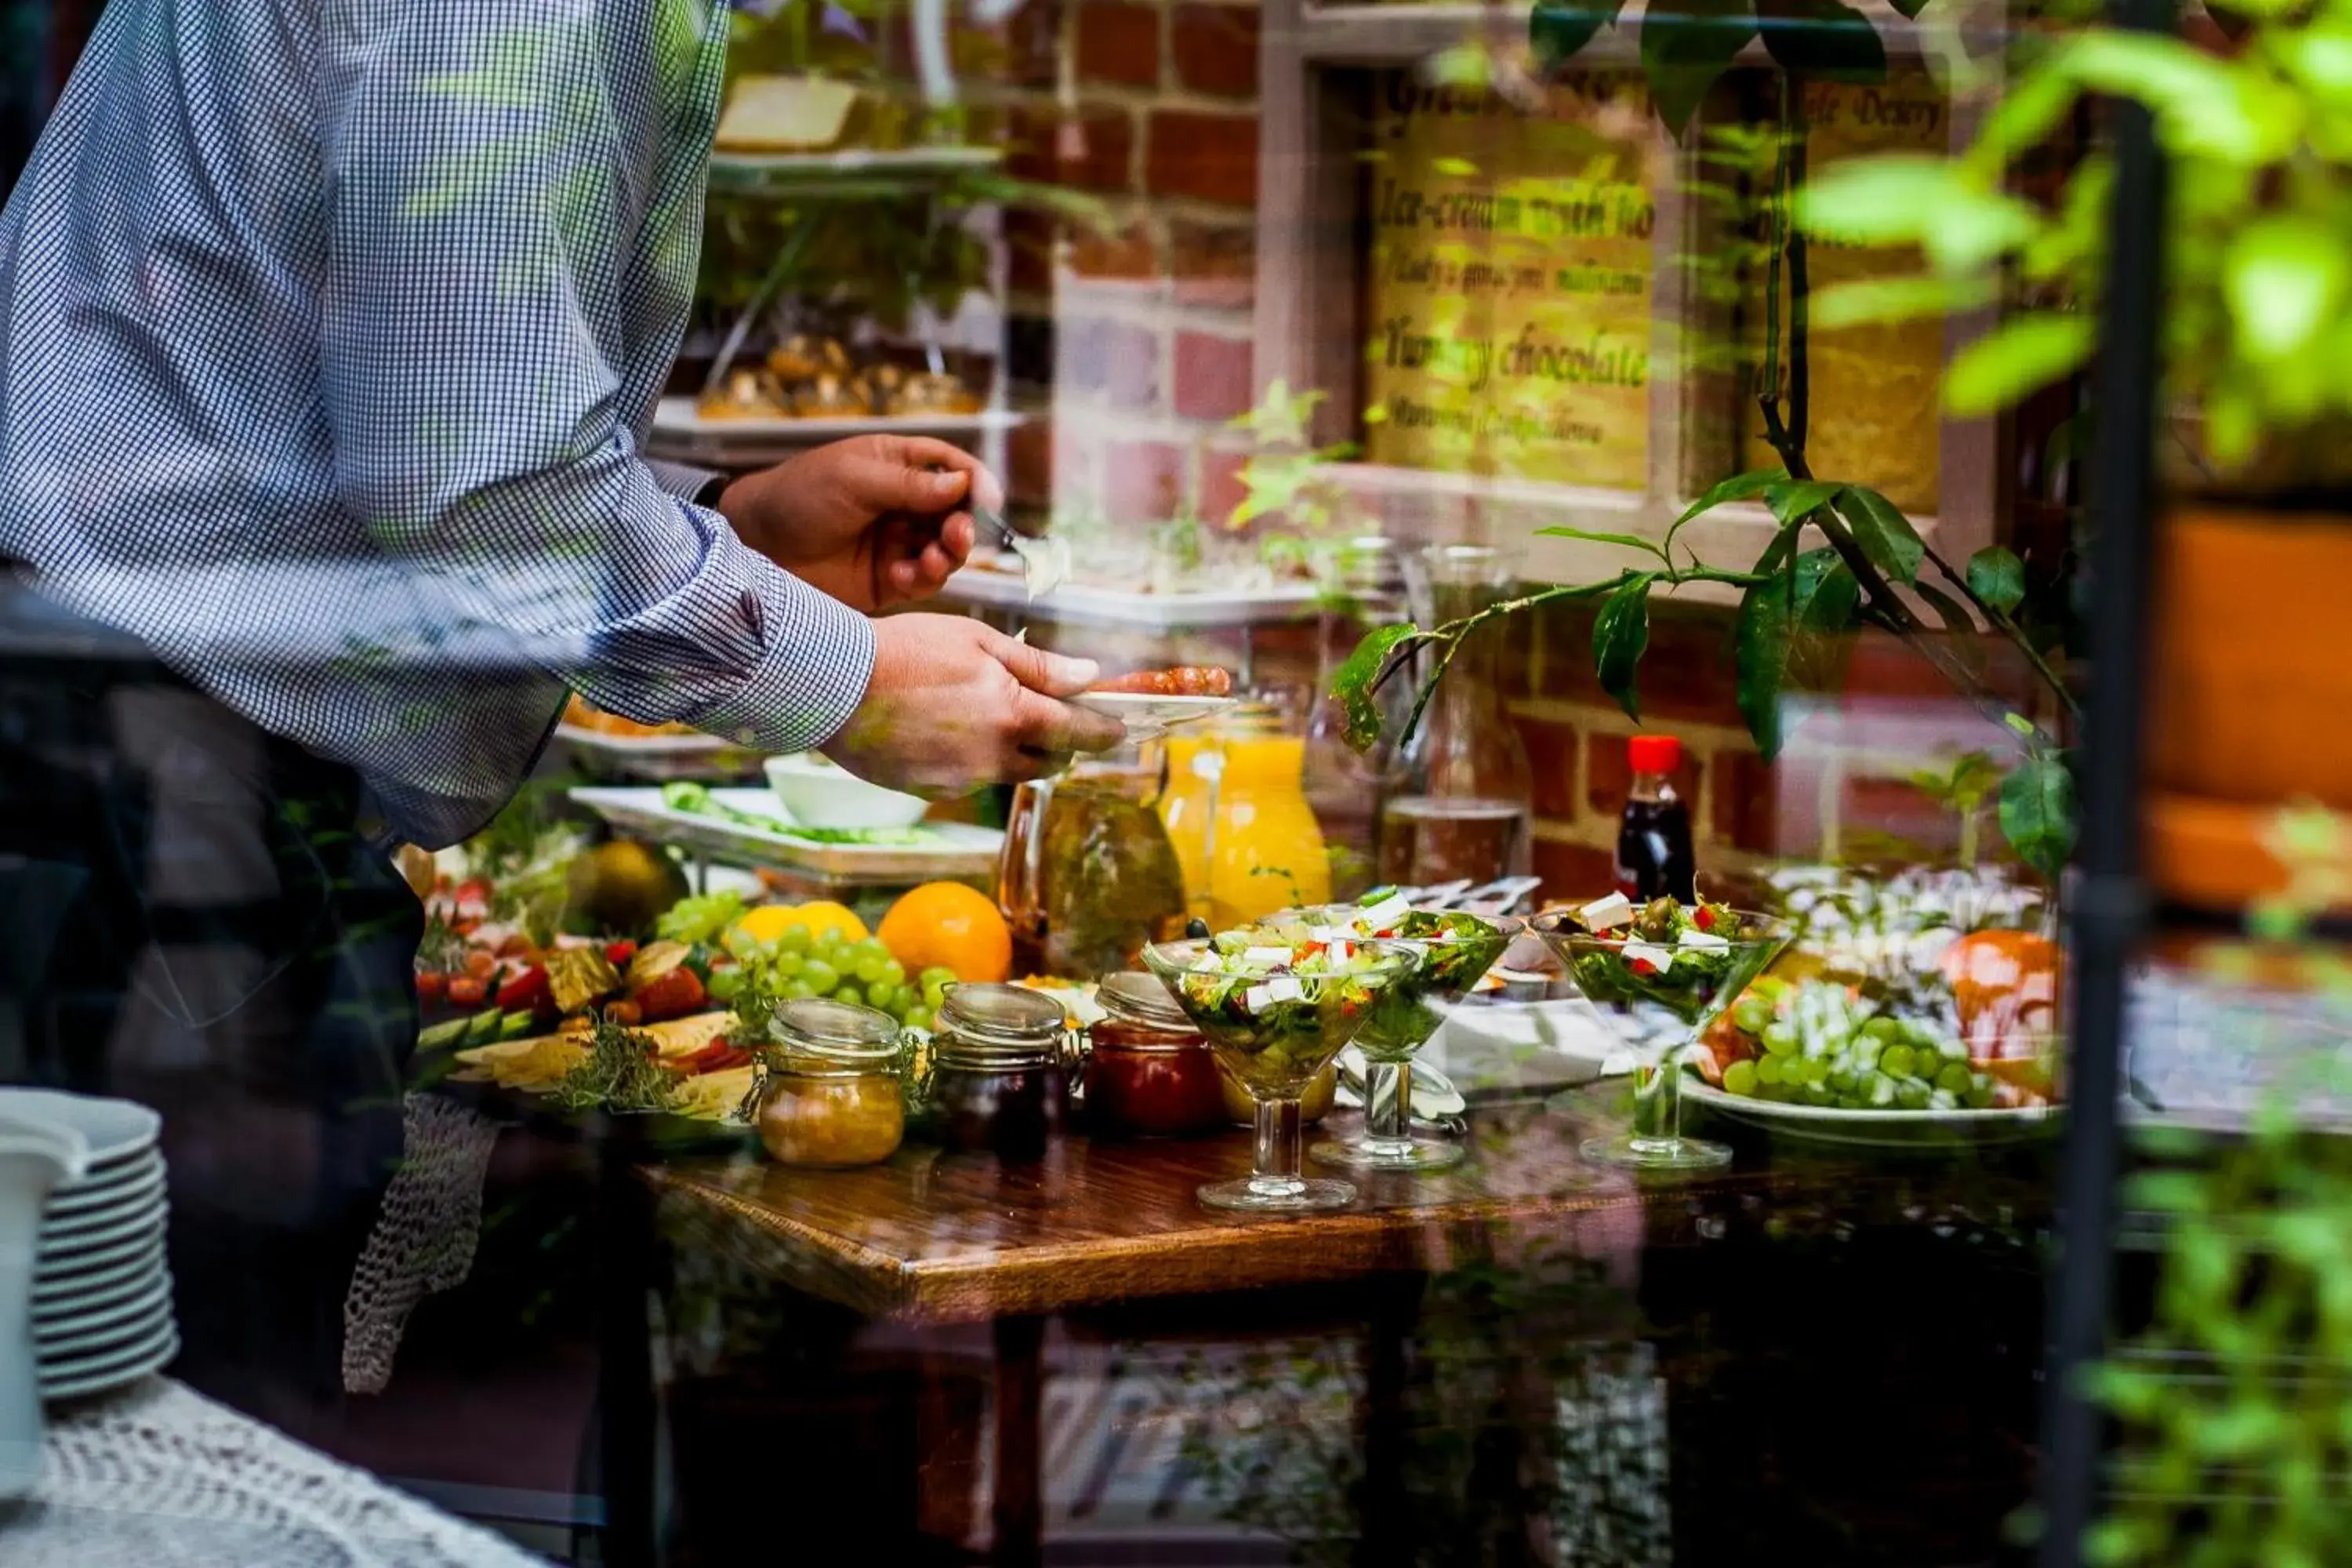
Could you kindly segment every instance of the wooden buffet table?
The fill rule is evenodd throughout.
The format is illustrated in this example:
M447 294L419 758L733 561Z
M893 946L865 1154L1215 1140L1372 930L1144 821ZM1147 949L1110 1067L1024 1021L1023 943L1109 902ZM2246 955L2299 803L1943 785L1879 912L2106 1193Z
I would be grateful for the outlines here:
M1762 1152L1704 1180L1645 1184L1580 1161L1577 1142L1608 1117L1605 1089L1566 1114L1522 1104L1475 1115L1472 1161L1444 1175L1360 1177L1353 1208L1297 1217L1244 1217L1204 1210L1192 1196L1200 1184L1246 1173L1250 1152L1246 1134L1195 1142L1108 1144L1072 1137L1026 1170L911 1143L877 1168L839 1173L798 1173L751 1158L679 1162L649 1169L661 1232L673 1248L712 1248L753 1275L873 1323L914 1326L992 1324L995 1355L992 1508L995 1562L1029 1564L1041 1558L1041 1345L1046 1319L1181 1298L1276 1298L1333 1285L1365 1334L1363 1435L1368 1480L1360 1562L1411 1562L1406 1531L1384 1529L1380 1511L1402 1491L1380 1480L1399 1446L1382 1418L1399 1407L1420 1281L1480 1263L1504 1266L1537 1250L1596 1260L1632 1286L1643 1251L1721 1233L1727 1219L1777 1212L1855 1218L1916 1215L1923 1189L1916 1163L1871 1164ZM1339 1116L1328 1131L1352 1132L1353 1118Z

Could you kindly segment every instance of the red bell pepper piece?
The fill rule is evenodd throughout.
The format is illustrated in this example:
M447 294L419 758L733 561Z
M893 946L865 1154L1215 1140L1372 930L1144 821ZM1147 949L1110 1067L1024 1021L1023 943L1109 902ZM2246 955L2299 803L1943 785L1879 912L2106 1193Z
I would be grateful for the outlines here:
M496 994L496 1005L503 1011L541 1011L552 1009L553 1004L548 973L542 965L531 964L500 985Z

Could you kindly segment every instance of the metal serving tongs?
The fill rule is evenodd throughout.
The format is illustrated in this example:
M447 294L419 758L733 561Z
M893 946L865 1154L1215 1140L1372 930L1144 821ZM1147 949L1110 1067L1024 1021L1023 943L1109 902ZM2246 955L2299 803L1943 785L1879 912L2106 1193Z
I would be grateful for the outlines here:
M1475 887L1467 879L1416 889L1402 889L1416 909L1451 910L1490 916L1516 913L1519 905L1540 886L1539 879L1528 876L1505 878Z
M975 502L969 509L982 530L1022 560L1025 592L1031 601L1048 595L1070 577L1071 558L1067 541L1054 536L1035 540L1016 531L998 513Z

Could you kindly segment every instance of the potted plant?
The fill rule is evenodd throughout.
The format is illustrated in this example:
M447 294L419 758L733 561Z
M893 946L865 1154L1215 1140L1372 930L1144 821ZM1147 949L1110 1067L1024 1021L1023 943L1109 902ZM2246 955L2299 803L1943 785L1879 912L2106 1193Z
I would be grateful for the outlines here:
M2026 305L1953 358L1945 381L1946 405L1962 416L2002 413L2085 367L2108 268L2105 239L2112 163L2095 151L2038 198L2008 188L2011 169L2102 96L2147 106L2171 165L2165 322L2176 501L2164 531L2158 652L2147 689L2162 693L2151 743L2151 870L2168 894L2209 905L2240 905L2284 881L2265 829L2277 802L2300 796L2352 807L2352 742L2317 718L2352 706L2352 663L2326 651L2352 559L2352 6L2327 3L2211 13L2224 47L2097 26L2020 36L2007 89L1962 154L1859 157L1815 174L1802 167L1801 95L1784 92L1780 161L1770 179L1771 255L1801 279L1808 236L1917 249L1919 274L1792 293L1790 319L1768 336L1792 363L1787 398L1768 377L1758 408L1781 468L1731 477L1701 496L1675 528L1717 504L1761 498L1782 525L1761 558L1743 571L1676 556L1674 538L1616 540L1655 558L1609 581L1541 588L1497 612L1563 598L1597 602L1593 655L1603 684L1635 714L1634 675L1646 641L1648 595L1694 580L1729 584L1742 594L1734 635L1741 709L1767 756L1777 747L1776 698L1814 642L1869 624L1901 636L2026 742L1998 791L2000 826L2027 861L2053 871L2073 842L2074 796L2056 734L2002 704L1969 669L1965 643L1988 633L2019 647L2063 717L2074 702L2057 671L2068 584L1996 546L1964 563L1941 561L1885 496L1806 468L1803 359L1809 330L1971 310L2005 298ZM1640 22L1654 101L1677 132L1737 53L1759 37L1785 73L1835 77L1884 69L1884 49L1863 14L1829 0L1790 26L1784 7L1735 4ZM1416 647L1431 648L1436 675L1465 626L1377 631L1341 678L1342 695L1365 696ZM1615 16L1603 7L1538 6L1530 26L1538 58L1564 58Z
M1800 201L1800 225L1918 246L1932 263L1910 292L1816 303L1843 319L1883 319L1951 300L1990 297L2007 274L2048 304L2018 312L1954 361L1947 400L1960 412L1992 413L2084 366L2094 350L2094 314L2108 275L2104 223L2112 169L2104 154L2084 158L2050 201L2032 202L2002 189L2004 173L2088 96L2134 100L2150 110L2168 166L2166 265L2167 467L2175 499L2163 526L2150 758L2150 872L2163 892L2192 903L2234 908L2284 884L2268 829L2279 804L2300 797L2352 808L2352 739L2324 720L2352 706L2352 663L2329 652L2352 566L2352 75L2341 68L2352 7L2335 3L2212 13L2226 47L2096 27L2035 43L1972 147L1958 158L1858 161L1824 174Z
M1636 26L1650 100L1672 133L1706 139L1697 196L1735 226L1727 241L1691 259L1701 289L1746 289L1755 276L1766 277L1760 355L1733 350L1754 393L1748 405L1778 464L1728 476L1703 491L1660 537L1556 528L1545 531L1622 547L1633 562L1612 578L1545 586L1444 625L1377 627L1336 676L1333 693L1350 711L1352 739L1370 745L1381 727L1376 690L1409 666L1423 672L1408 731L1465 638L1487 621L1559 601L1593 605L1592 655L1601 684L1639 721L1639 668L1648 645L1651 596L1701 582L1736 590L1739 602L1730 628L1738 707L1765 757L1779 752L1783 690L1836 679L1839 655L1861 627L1877 627L1906 642L2010 736L1995 796L2001 834L2024 861L2053 876L2073 847L2074 801L2059 729L2074 700L2056 665L2066 621L2063 575L1994 545L1964 561L1946 560L1879 489L1814 469L1808 458L1811 333L1826 322L1808 287L1809 234L1795 219L1808 184L1806 81L1874 82L1886 78L1886 48L1864 13L1832 0L1818 0L1796 12L1768 0L1727 0L1727 4L1645 14ZM1743 50L1759 41L1780 70L1778 112L1768 125L1692 126L1696 112ZM1707 562L1680 537L1686 523L1720 506L1761 502L1778 527L1753 562ZM1557 66L1617 19L1615 5L1537 7L1530 27L1538 60ZM2022 705L1988 677L1983 641L2009 643L2041 690ZM1932 279L1924 289L1875 287L1877 309L1933 294L1928 309L1953 304L1958 288ZM1716 369L1703 348L1686 369Z

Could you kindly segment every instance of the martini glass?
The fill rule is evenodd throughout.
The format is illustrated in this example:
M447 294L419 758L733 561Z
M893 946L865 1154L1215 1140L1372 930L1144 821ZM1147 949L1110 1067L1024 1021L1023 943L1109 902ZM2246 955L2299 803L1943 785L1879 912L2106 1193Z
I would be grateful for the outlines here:
M1724 1144L1680 1135L1680 1066L1696 1039L1775 958L1790 940L1790 928L1778 919L1743 911L1731 911L1731 929L1709 933L1723 939L1723 947L1673 947L1664 970L1624 952L1629 927L1595 936L1561 913L1538 917L1529 925L1567 967L1570 982L1636 1058L1633 1124L1625 1134L1586 1140L1580 1148L1587 1160L1649 1171L1690 1171L1717 1168L1728 1163L1733 1152Z
M1414 1135L1411 1126L1412 1059L1507 948L1519 923L1456 912L1411 911L1396 926L1398 938L1417 951L1413 966L1377 999L1353 1043L1364 1057L1364 1135L1353 1142L1329 1139L1308 1151L1318 1163L1360 1170L1420 1173L1457 1165L1467 1154L1464 1145L1454 1140ZM1310 925L1344 927L1361 910L1344 905L1303 912Z
M1404 942L1368 941L1355 944L1359 966L1345 973L1292 975L1286 963L1244 963L1240 957L1225 956L1214 973L1193 967L1214 951L1211 941L1186 941L1146 946L1141 956L1204 1037L1221 1067L1247 1091L1255 1106L1254 1173L1244 1180L1203 1184L1196 1195L1208 1207L1252 1212L1297 1213L1344 1206L1357 1195L1350 1183L1301 1176L1301 1098L1310 1083L1365 1025L1381 996L1411 970L1417 954Z

